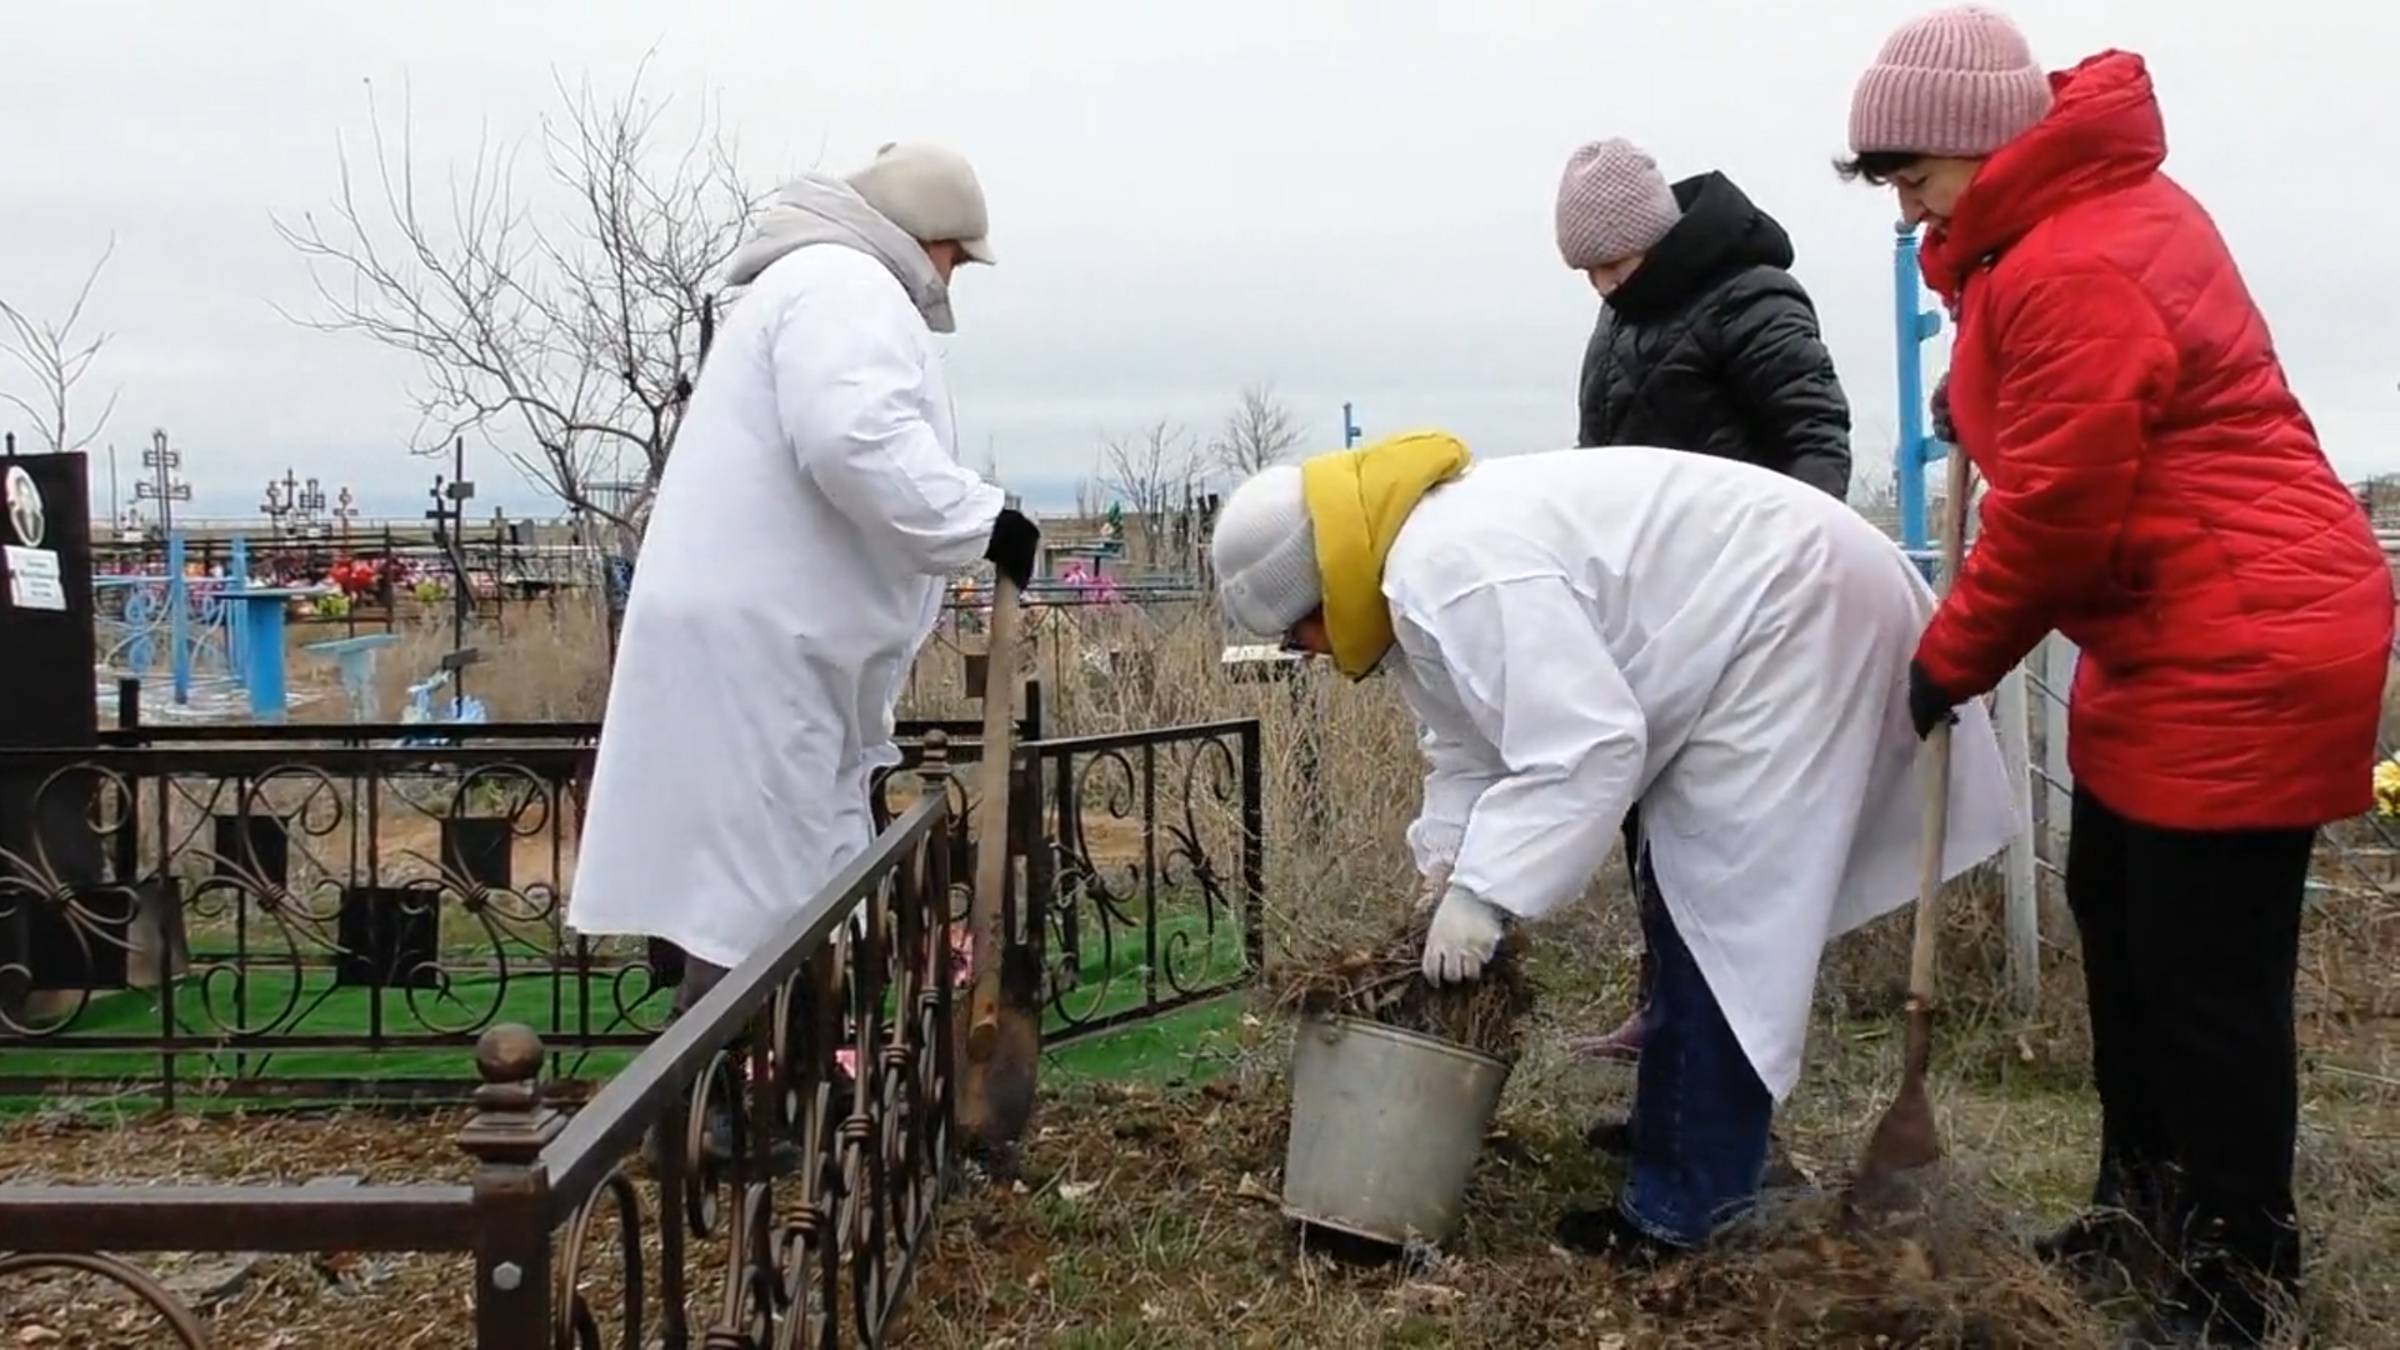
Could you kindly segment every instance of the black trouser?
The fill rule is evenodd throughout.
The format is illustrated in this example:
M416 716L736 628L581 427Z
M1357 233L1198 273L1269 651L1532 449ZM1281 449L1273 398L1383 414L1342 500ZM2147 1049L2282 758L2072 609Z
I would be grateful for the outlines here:
M673 1010L677 1016L687 1012L709 993L728 972L727 968L691 955L687 951L684 955L684 972L678 987Z
M2067 895L2081 934L2093 1039L2094 1072L2103 1113L2101 1171L2094 1201L2141 1217L2212 1295L2220 1278L2256 1279L2292 1289L2301 1265L2292 1185L2297 1109L2294 992L2300 913L2315 830L2181 831L2134 823L2078 788L2074 800L2067 868Z
M675 995L673 1013L677 1019L687 1014L730 973L730 969L685 952L683 974ZM728 1118L725 1099L705 1083L698 1088L711 1098L703 1119L703 1158L723 1164L736 1154L734 1122ZM780 1137L773 1140L766 1154L766 1165L774 1175L787 1175L797 1167L799 1153L795 1141ZM725 1044L737 1078L749 1078L750 1032L746 1029ZM849 1085L846 1079L837 1079L833 1106L837 1118L850 1110ZM655 1148L658 1137L654 1128L650 1145ZM740 1109L749 1110L746 1100Z
M1621 827L1625 866L1635 899L1642 945L1637 972L1635 1003L1637 1013L1649 1004L1656 963L1649 940L1651 922L1664 916L1654 912L1658 905L1655 885L1645 883L1648 864L1640 828L1639 803L1628 810Z

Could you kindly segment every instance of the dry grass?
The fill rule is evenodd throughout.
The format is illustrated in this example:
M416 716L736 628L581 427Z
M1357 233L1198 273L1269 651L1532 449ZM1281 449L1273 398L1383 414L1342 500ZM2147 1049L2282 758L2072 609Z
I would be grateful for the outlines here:
M1588 1121L1622 1106L1623 1071L1565 1061L1554 1006L1539 1017L1472 1184L1462 1233L1432 1265L1358 1268L1303 1252L1278 1209L1287 1095L1279 1076L1286 1039L1272 1022L1258 1028L1233 1072L1204 1088L1097 1087L1054 1102L1030 1151L1024 1191L972 1193L959 1202L922 1280L908 1329L925 1344L948 1346L1394 1345L1699 1347L2108 1345L2137 1307L2074 1289L2029 1258L2027 1238L2062 1214L2085 1185L2096 1120L2087 1095L2052 1085L2046 1065L1995 1082L1961 1064L1945 1064L1937 1099L1951 1158L1927 1221L1884 1236L1857 1234L1840 1219L1835 1197L1891 1078L1889 1047L1852 1026L1822 1026L1810 1080L1778 1120L1792 1159L1818 1188L1775 1196L1766 1211L1696 1259L1657 1273L1628 1272L1556 1251L1548 1233L1562 1207L1606 1200L1618 1180L1615 1165L1589 1156L1578 1139ZM2400 1344L2392 1260L2400 1245L2389 1101L2371 1105L2312 1074L2300 1190L2312 1242L2311 1284L2301 1313L2316 1345ZM1538 963L1546 986L1560 975L1556 957Z
M605 619L595 594L568 593L548 601L515 602L470 620L460 645L476 650L479 659L464 673L465 692L486 704L488 718L497 721L591 721L601 717L608 684L609 657ZM402 612L392 631L397 641L377 654L374 702L379 720L397 720L408 702L407 687L434 675L454 642L448 615L412 607ZM294 624L287 642L287 678L294 695L292 722L330 723L350 720L351 713L334 664L304 647L350 635L340 623ZM363 625L360 636L381 633L380 625ZM442 694L436 694L436 709L446 709Z
M1400 835L1415 812L1423 773L1412 723L1391 680L1350 683L1319 662L1287 669L1281 677L1255 682L1233 678L1219 660L1230 640L1211 607L1191 605L1146 612L1131 607L1055 609L1029 614L1026 670L1042 679L1046 733L1071 736L1255 717L1263 727L1269 959L1288 953L1321 952L1385 928L1414 889L1414 872ZM926 717L969 715L977 710L963 689L961 652L981 650L982 638L949 619L912 672L902 714Z
M1422 977L1421 962L1429 916L1411 916L1378 943L1344 945L1321 953L1296 953L1267 974L1275 1008L1286 1013L1353 1017L1441 1039L1502 1060L1514 1061L1523 1046L1526 1018L1538 999L1537 990L1524 971L1525 943L1522 932L1511 933L1477 981L1437 987Z
M120 1120L102 1112L61 1112L16 1123L0 1134L0 1182L65 1184L141 1180L165 1184L242 1183L288 1185L344 1177L364 1184L465 1183L474 1167L452 1141L464 1119L456 1113L220 1116ZM126 1258L198 1310L218 1350L310 1350L322 1346L457 1347L472 1344L472 1264L468 1256L403 1256L337 1252L263 1257L253 1264L218 1253L144 1253ZM176 1343L159 1318L95 1276L49 1274L0 1281L0 1346L146 1348Z
M1792 1195L1705 1256L1650 1273L1574 1257L1552 1246L1548 1233L1562 1199L1603 1199L1615 1178L1548 1115L1510 1107L1471 1184L1463 1232L1443 1254L1416 1262L1360 1267L1302 1249L1277 1206L1285 1095L1272 1073L1255 1073L1176 1097L1105 1088L1064 1103L1033 1147L1024 1189L966 1197L922 1277L907 1328L913 1342L939 1346L1679 1346L1698 1347L1915 1345L2084 1346L2104 1344L2102 1320L2023 1254L2002 1222L1969 1194L1953 1197L1940 1222L1907 1241L1844 1233L1825 1194Z
M466 1117L458 1111L415 1113L269 1113L125 1119L102 1107L62 1108L14 1123L0 1135L0 1184L82 1184L133 1176L159 1184L238 1183L293 1185L341 1175L369 1183L466 1182L474 1164L453 1142Z
M563 598L554 606L527 604L506 608L500 620L483 619L468 627L463 644L477 650L480 660L464 674L465 692L487 704L488 716L495 721L597 720L605 704L609 660L605 617L594 602ZM421 618L398 630L402 641L385 653L380 665L378 695L383 707L396 710L406 703L406 686L432 674L451 647L452 633L447 619Z
M1029 1153L1025 1190L968 1190L948 1210L943 1239L921 1271L902 1343L944 1346L1422 1345L1819 1346L2084 1346L2102 1344L2115 1309L2097 1310L2027 1261L2018 1243L2042 1194L2074 1183L2091 1125L2088 1104L2057 1092L1946 1075L1941 1109L1959 1169L1919 1247L1845 1233L1825 1192L1791 1195L1704 1259L1657 1274L1629 1274L1552 1250L1547 1230L1561 1205L1606 1197L1616 1176L1577 1143L1579 1125L1621 1097L1621 1074L1530 1054L1512 1081L1497 1132L1476 1172L1462 1235L1433 1266L1356 1268L1299 1252L1275 1205L1284 1139L1283 1034L1271 1023L1251 1029L1231 1074L1203 1088L1098 1087L1074 1090L1050 1103ZM463 1180L469 1166L450 1143L458 1118L351 1114L322 1117L188 1118L127 1123L60 1115L0 1132L0 1180L94 1181L139 1176L177 1180ZM2302 1185L2317 1247L2308 1315L2319 1345L2392 1345L2396 1151L2388 1134L2393 1090L2311 1078ZM463 1257L276 1256L206 1318L212 1335L228 1350L285 1350L333 1344L465 1346L468 1276ZM1781 1121L1796 1162L1836 1186L1884 1067L1876 1043L1835 1036L1822 1044L1817 1077ZM0 1285L0 1344L34 1324L70 1333L61 1345L150 1346L154 1328L83 1281ZM138 1257L162 1276L191 1270L187 1257ZM1559 1025L1544 1014L1534 1045L1554 1047Z

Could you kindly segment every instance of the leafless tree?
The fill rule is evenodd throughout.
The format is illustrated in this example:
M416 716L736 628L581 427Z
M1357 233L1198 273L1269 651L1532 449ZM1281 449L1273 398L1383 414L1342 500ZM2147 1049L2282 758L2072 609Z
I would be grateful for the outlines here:
M1202 476L1203 461L1188 434L1162 420L1131 437L1110 437L1103 445L1097 478L1103 490L1122 504L1129 523L1128 535L1139 529L1140 543L1129 537L1128 549L1154 565L1161 559L1166 523L1173 514L1187 510Z
M296 320L320 330L362 335L419 361L417 449L429 452L476 428L528 479L583 512L634 530L673 446L715 307L710 286L742 235L756 205L737 169L734 144L712 111L685 138L667 130L668 102L645 96L639 69L623 94L611 100L558 80L560 111L543 121L541 145L546 181L531 198L520 193L517 151L480 145L470 166L443 175L446 201L422 193L405 100L396 137L389 135L370 89L371 153L363 170L342 150L338 193L326 220L311 212L276 227L308 263L322 310ZM639 486L631 497L594 490L626 456L638 464Z
M1301 442L1301 431L1295 415L1275 394L1271 386L1253 385L1242 388L1236 408L1228 415L1209 451L1216 467L1238 483L1265 468L1284 461Z
M114 237L90 269L63 319L55 322L37 319L5 300L0 300L0 320L5 320L6 332L0 336L0 351L22 366L32 379L33 391L30 397L0 390L0 399L22 411L34 424L38 446L53 453L85 450L104 428L118 402L114 390L89 427L76 426L71 417L71 397L112 335L103 332L86 340L76 333L93 288L113 253Z

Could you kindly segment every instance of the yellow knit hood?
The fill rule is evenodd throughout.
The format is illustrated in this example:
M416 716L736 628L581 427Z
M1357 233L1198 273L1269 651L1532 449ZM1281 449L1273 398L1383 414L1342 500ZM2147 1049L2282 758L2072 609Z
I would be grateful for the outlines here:
M1395 640L1389 607L1381 589L1385 560L1409 514L1430 490L1463 474L1472 459L1462 442L1442 432L1422 431L1397 435L1353 450L1319 455L1301 464L1303 499L1312 525L1323 592L1325 624L1335 667L1353 680L1363 679L1378 666Z

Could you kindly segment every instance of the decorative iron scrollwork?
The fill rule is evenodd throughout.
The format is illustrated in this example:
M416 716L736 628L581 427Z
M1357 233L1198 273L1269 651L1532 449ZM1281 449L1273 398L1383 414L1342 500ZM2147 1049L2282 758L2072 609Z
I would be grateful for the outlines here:
M209 1350L210 1341L192 1310L143 1270L116 1257L95 1253L23 1253L0 1256L0 1283L29 1274L50 1270L88 1274L116 1284L158 1314L185 1350Z
M1251 954L1263 904L1251 864L1261 788L1254 749L1254 722L1043 745L1044 781L1053 785L1048 810L1054 875L1044 896L1052 1040L1115 1025L1230 990L1256 975Z

